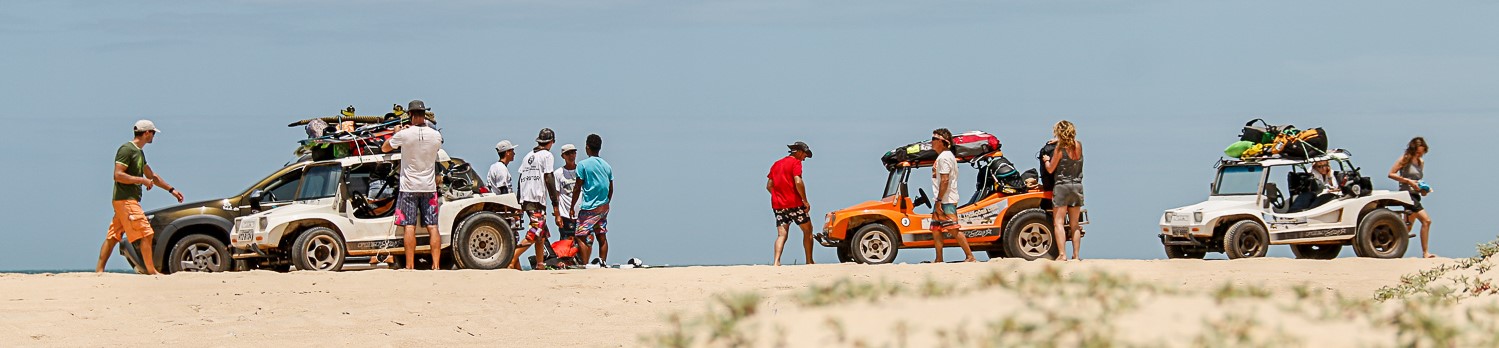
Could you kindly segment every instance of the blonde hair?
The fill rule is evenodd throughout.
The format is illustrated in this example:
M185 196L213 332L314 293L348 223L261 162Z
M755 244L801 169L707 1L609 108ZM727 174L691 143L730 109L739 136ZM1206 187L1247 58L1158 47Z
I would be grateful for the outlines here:
M1078 146L1077 145L1076 134L1077 134L1076 127L1071 121L1063 120L1055 124L1053 132L1058 141L1057 144L1059 150L1067 151Z

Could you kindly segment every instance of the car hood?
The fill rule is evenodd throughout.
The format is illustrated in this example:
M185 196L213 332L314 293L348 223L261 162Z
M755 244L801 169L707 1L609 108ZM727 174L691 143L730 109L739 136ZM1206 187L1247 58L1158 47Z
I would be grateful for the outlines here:
M834 212L839 213L856 211L882 209L880 210L890 209L891 202L881 200L883 201L868 201L859 203Z
M181 210L186 209L196 209L204 206L217 208L223 206L223 202L225 199L221 198L219 199L215 199L192 202L185 203L154 209L146 212L145 215L155 215L161 213Z
M1251 196L1243 197L1213 197L1206 201L1192 205L1168 210L1170 212L1185 212L1208 211L1218 211L1232 209L1253 209L1255 206L1255 197Z
M248 217L268 217L272 215L284 215L297 214L307 212L327 210L329 208L324 205L303 204L299 203L295 203L275 208L247 216Z

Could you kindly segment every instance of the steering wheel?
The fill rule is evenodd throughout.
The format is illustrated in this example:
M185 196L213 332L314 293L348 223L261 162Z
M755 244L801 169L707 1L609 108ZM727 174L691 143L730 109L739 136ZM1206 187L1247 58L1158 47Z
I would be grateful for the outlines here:
M368 204L368 200L365 194L359 191L355 191L350 194L350 199L355 209L355 213L359 215L370 215L371 208Z
M918 191L918 197L912 202L916 206L924 206L930 208L932 207L930 200L927 194L924 190L919 188Z
M1285 202L1284 197L1280 194L1278 190L1270 191L1272 190L1267 190L1266 195L1269 196L1273 196L1273 199L1271 201L1272 206L1277 209L1285 209Z

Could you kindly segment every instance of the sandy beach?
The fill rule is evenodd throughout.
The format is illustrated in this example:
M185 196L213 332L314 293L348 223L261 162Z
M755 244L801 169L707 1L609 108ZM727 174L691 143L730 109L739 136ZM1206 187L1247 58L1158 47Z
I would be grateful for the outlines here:
M0 274L0 302L6 315L0 317L0 342L23 346L136 346L178 344L221 346L273 346L318 343L339 346L413 346L417 345L629 347L658 344L642 338L673 330L670 314L688 315L710 311L718 294L754 293L759 304L748 332L764 331L788 346L821 346L830 344L826 330L818 329L829 316L849 321L848 326L883 327L908 319L914 322L965 323L982 314L1023 311L1031 300L983 289L940 297L914 297L804 309L791 299L815 286L843 280L920 288L926 284L972 284L987 276L1028 276L1053 272L1065 276L1100 273L1187 292L1182 300L1155 298L1157 307L1192 304L1169 312L1147 311L1141 316L1174 317L1186 313L1211 311L1211 302L1200 297L1228 284L1264 288L1272 298L1289 298L1298 286L1354 298L1370 298L1377 289L1399 283L1401 276L1453 262L1449 259L1409 259L1385 260L1346 258L1326 262L1270 258L1232 261L1096 260L1063 263L1002 260L973 264L758 266L695 267L621 270L614 269L530 272L506 271L403 271L377 270L331 273L298 272L285 274L262 272L149 276L114 274ZM1149 337L1164 330L1132 330L1134 336ZM887 333L865 333L873 342L889 338ZM767 338L755 345L777 345Z

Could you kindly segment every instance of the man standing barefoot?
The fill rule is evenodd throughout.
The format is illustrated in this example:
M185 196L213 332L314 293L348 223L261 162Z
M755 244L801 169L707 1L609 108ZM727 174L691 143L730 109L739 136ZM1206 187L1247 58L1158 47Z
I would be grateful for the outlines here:
M421 100L414 100L409 103L407 110L411 120L411 126L398 130L382 147L383 151L388 152L401 149L400 192L398 197L395 224L404 227L404 245L406 260L406 270L414 269L416 244L415 227L418 223L424 226L429 234L429 246L433 271L441 268L441 238L437 225L438 210L440 202L437 190L439 178L436 172L436 164L442 145L442 137L440 133L428 126L426 116L427 109Z
M787 146L791 152L773 165L768 175L767 188L771 195L771 203L777 226L778 234L774 247L775 251L773 265L780 266L784 245L788 237L788 231L791 225L798 225L802 229L806 264L814 264L812 253L813 248L812 229L808 215L810 211L810 204L805 192L805 186L802 176L802 161L812 157L812 152L806 143L799 141Z
M596 134L591 134L586 138L585 150L590 157L577 163L577 189L573 191L572 209L578 212L578 226L575 236L575 243L581 246L585 260L591 256L592 249L589 242L590 237L596 237L599 244L600 255L598 264L607 267L608 243L607 236L607 219L614 190L612 167L600 157L602 138Z
M933 150L939 154L932 168L937 207L933 212L933 220L931 225L936 256L935 263L943 263L943 233L951 233L966 255L964 262L976 262L964 233L959 230L958 218L956 209L959 198L957 186L958 167L955 155L949 150L953 145L953 137L950 131L945 128L940 128L933 131L932 144Z
M140 251L147 274L159 274L154 262L153 242L154 231L139 203L142 196L142 184L146 191L159 186L171 194L181 203L184 199L183 195L167 183L148 166L143 150L144 145L154 142L154 137L159 131L150 120L141 120L134 123L134 138L120 147L117 151L114 164L113 215L96 267L96 273L102 273L112 250L123 237L128 237L129 242L141 241Z
M555 138L554 131L549 128L543 128L536 139L537 145L523 158L519 171L518 200L529 221L529 227L523 239L518 239L517 246L511 266L512 269L521 269L519 261L522 254L533 245L536 245L534 270L542 268L547 256L544 249L548 248L549 231L546 219L546 210L547 202L551 203L555 214L558 202L554 176L554 158L550 150L554 144Z

